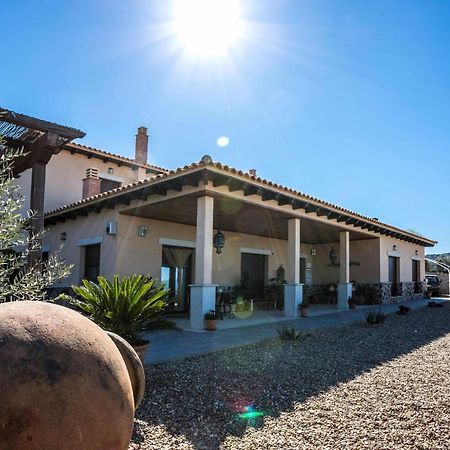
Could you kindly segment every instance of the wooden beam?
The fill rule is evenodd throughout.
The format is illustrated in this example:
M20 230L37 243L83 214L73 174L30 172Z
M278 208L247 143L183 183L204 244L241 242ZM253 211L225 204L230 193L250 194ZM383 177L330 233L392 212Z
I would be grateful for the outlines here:
M327 216L328 215L330 211L328 209L320 207L317 212L317 216L319 217L323 216Z
M331 211L327 214L327 218L330 219L337 219L341 214L335 211Z
M316 205L312 204L308 204L307 206L306 204L305 211L306 213L317 212L320 208Z
M299 209L305 209L307 205L307 202L300 200L294 200L292 207L294 210Z
M237 191L242 189L244 185L244 183L236 180L228 180L227 183L229 191L232 192Z
M281 206L289 204L293 201L291 198L282 194L277 194L277 197L278 205Z
M258 187L254 185L246 185L244 188L244 196L254 195L258 193Z
M273 192L265 189L262 190L261 197L262 201L267 201L274 200L276 197L276 193Z
M32 167L30 202L30 208L34 214L31 220L30 236L32 239L31 245L37 242L38 248L30 252L29 261L30 265L35 265L40 266L42 258L42 236L38 236L43 232L44 226L44 204L46 169L46 164L43 162L35 162Z

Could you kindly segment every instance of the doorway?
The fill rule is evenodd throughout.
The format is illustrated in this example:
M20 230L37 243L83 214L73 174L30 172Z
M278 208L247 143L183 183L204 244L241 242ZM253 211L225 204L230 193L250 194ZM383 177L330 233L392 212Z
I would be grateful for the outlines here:
M399 279L399 267L400 259L399 257L389 256L388 259L389 281L391 284L391 296L394 297L401 295Z
M193 250L189 248L163 245L162 253L161 282L165 284L170 291L169 297L171 302L167 309L168 312L177 312L186 313L189 311L190 299L190 294L189 285L192 284L192 268Z
M260 299L264 297L264 290L267 268L267 256L258 254L246 253L241 253L241 284L243 291L247 292L246 297L254 299Z

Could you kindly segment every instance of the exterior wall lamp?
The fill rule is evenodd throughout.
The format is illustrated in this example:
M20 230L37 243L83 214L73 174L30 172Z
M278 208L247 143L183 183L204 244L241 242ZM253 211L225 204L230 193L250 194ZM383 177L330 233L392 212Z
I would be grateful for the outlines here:
M312 249L311 250L311 256L316 256L316 249L314 248Z
M223 233L218 229L213 238L213 245L216 250L216 254L220 254L225 243L225 237Z
M393 251L396 251L397 249L397 247L394 243L393 247Z
M61 232L60 235L60 240L62 241L66 241L67 237L67 233L65 232Z
M415 250L415 255L417 256L419 254L418 250Z
M332 247L329 253L329 258L332 266L333 264L333 267L336 263L337 257L336 250Z
M146 226L139 226L138 229L138 236L141 237L145 237L147 235L148 229Z

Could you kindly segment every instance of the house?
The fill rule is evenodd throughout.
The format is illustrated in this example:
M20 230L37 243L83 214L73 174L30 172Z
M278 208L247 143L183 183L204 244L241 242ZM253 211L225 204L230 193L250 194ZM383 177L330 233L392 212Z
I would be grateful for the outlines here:
M59 289L80 283L82 278L94 279L100 274L106 277L139 273L162 279L172 288L177 298L175 310L189 314L191 328L203 329L203 314L215 307L217 292L230 291L245 278L255 302L265 297L264 288L282 265L286 282L284 289L284 315L294 317L303 298L332 303L339 308L347 308L354 289L372 289L378 302L387 303L423 296L424 248L435 245L434 241L261 178L253 171L241 171L214 161L206 155L199 161L174 170L167 170L147 163L148 143L147 129L140 127L136 136L135 158L131 159L74 143L67 144L50 161L47 168L48 178L45 195L45 223L49 230L42 250L55 253L62 245L61 256L74 266L71 276L54 287ZM21 180L25 185L29 176L25 173Z

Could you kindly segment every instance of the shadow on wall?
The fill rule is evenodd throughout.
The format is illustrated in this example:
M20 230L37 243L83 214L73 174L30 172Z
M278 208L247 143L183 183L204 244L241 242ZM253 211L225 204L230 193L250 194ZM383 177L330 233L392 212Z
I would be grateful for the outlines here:
M442 308L431 309L425 308L411 312L405 316L391 315L383 325L371 327L364 323L310 333L303 341L289 342L272 339L260 344L222 351L208 356L202 356L149 367L146 371L148 383L145 397L136 417L151 426L163 426L174 438L178 435L191 442L194 448L216 450L229 435L241 436L249 426L264 427L264 419L244 420L238 416L250 405L272 417L291 411L295 404L348 381L365 372L426 345L450 332L449 304ZM137 426L132 441L137 444L152 437Z

